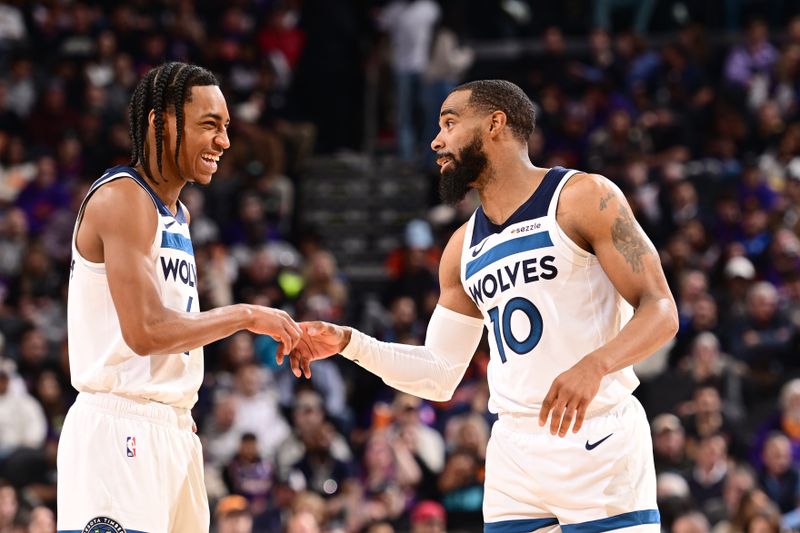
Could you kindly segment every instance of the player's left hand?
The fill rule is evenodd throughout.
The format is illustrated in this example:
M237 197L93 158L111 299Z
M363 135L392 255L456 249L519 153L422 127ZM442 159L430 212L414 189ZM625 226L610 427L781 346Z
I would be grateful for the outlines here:
M543 402L539 417L539 425L544 426L550 416L550 432L554 435L565 436L574 419L573 432L577 433L582 426L588 406L597 393L604 373L599 364L593 358L586 356L572 367L558 376L552 384Z

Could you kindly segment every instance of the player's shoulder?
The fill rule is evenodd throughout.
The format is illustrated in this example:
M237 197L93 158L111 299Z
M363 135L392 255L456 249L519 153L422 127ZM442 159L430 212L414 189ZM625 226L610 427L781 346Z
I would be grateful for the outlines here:
M608 178L600 174L577 171L565 184L562 191L560 201L561 203L575 201L581 203L586 200L611 193L615 194L621 194L617 186Z
M440 263L440 277L449 276L453 276L457 279L459 278L461 259L466 231L468 223L464 223L452 234L444 249Z
M468 223L466 222L453 232L445 248L444 254L448 254L448 250L460 257L461 252L463 249L463 245L467 229Z
M152 206L152 201L148 193L135 179L122 177L101 185L92 194L88 203L96 205L107 205L116 209L125 210L131 208L135 208L139 203Z
M131 173L122 173L113 179L106 181L99 180L86 202L85 213L84 217L100 216L105 220L121 219L136 220L154 218L153 201L150 195Z

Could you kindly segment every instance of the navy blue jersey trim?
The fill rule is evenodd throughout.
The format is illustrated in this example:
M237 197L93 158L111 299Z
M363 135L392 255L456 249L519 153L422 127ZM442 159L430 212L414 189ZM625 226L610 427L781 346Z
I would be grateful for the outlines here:
M482 206L477 209L470 246L473 247L490 235L499 233L509 226L517 223L542 217L546 215L556 189L563 178L570 170L556 166L547 171L542 181L526 202L521 205L505 222L499 225L491 222L485 214Z
M115 174L124 173L129 175L135 180L148 192L155 204L160 214L166 216L174 218L179 224L186 224L186 219L184 211L178 202L177 214L173 214L147 182L138 172L135 168L123 165L119 165L106 170L102 177L93 184L91 190L95 189L99 182Z

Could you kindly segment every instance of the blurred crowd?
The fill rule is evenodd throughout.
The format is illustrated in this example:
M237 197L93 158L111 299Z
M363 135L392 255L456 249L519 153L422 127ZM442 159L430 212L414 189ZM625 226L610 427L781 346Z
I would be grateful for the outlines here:
M665 29L652 2L586 2L587 26L542 26L542 20L555 22L552 3L534 1L482 2L417 0L401 1L266 0L248 1L135 0L122 3L52 0L0 3L0 533L54 533L57 442L64 416L76 393L70 386L66 342L66 298L74 217L88 187L108 167L129 162L126 104L139 77L166 59L193 61L217 72L232 115L231 143L210 188L186 187L182 199L190 209L202 309L243 301L284 308L298 320L319 319L355 325L385 341L420 344L437 297L437 267L442 244L476 205L472 197L450 212L431 201L431 217L409 221L403 245L385 258L385 280L376 298L366 300L313 229L301 225L303 205L296 200L310 156L361 147L366 81L377 71L377 134L384 152L435 183L428 150L440 101L459 82L480 77L502 77L519 83L537 104L537 128L530 141L531 159L541 167L560 165L602 173L619 184L658 250L680 310L681 326L675 341L637 368L643 383L637 392L651 418L664 531L772 532L800 528L800 153L800 15L786 2L769 2L764 17L730 17L749 2L723 1L730 23L712 33L685 13ZM215 532L481 532L483 460L493 417L487 410L487 345L484 341L452 401L434 404L390 390L380 380L338 357L315 363L311 380L299 379L275 363L273 339L242 332L206 348L206 376L194 414L204 447L213 525ZM532 38L536 43L523 53L488 59L471 46L477 38ZM618 11L639 31L626 31ZM667 33L646 33L660 23Z

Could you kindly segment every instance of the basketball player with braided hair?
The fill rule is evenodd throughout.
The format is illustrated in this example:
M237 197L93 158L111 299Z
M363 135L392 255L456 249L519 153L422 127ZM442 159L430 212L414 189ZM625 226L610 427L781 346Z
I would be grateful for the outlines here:
M209 510L203 475L202 451L191 415L203 377L203 346L243 329L277 339L281 353L288 353L300 339L301 329L285 312L261 306L240 304L203 312L199 311L196 268L189 230L189 213L177 197L186 183L209 184L224 151L231 145L227 134L229 111L214 74L194 65L171 61L149 71L135 88L129 108L132 155L130 165L111 168L92 185L79 211L74 232L68 302L69 357L72 383L80 394L66 417L58 449L58 531L208 532Z

